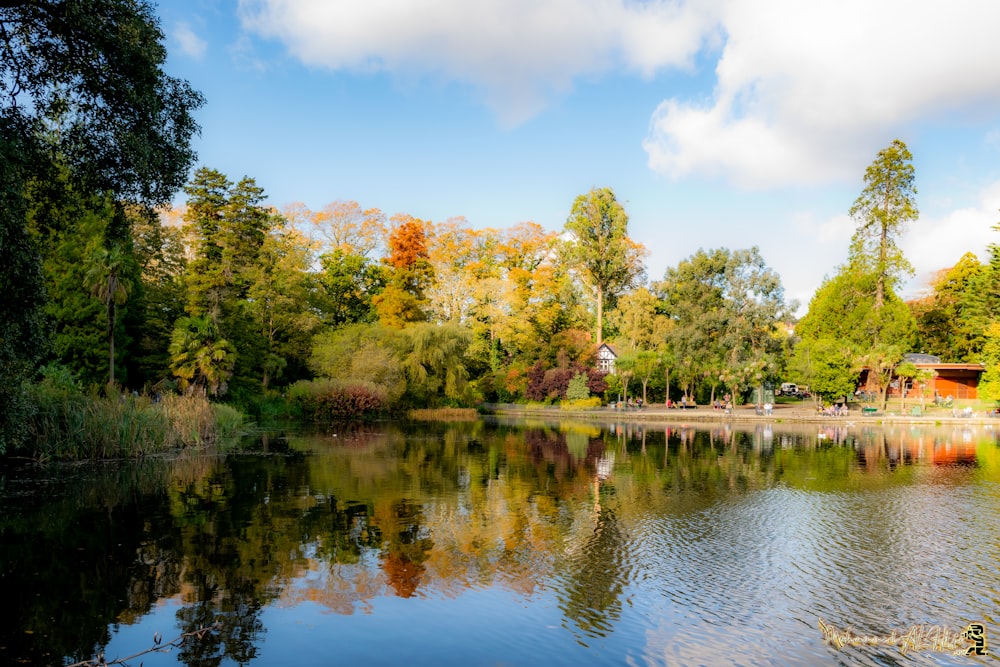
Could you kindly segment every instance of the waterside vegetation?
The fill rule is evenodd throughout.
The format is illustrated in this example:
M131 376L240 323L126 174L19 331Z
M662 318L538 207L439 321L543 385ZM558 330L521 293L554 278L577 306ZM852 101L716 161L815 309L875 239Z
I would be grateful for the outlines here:
M896 292L911 269L897 242L918 213L911 152L900 139L881 150L864 174L862 192L848 209L857 227L846 259L819 288L798 323L779 277L755 247L698 249L655 281L646 275L644 246L629 236L627 212L610 187L596 187L568 203L564 229L548 230L530 220L502 229L479 229L463 218L433 221L337 199L315 211L300 203L274 208L252 176L235 179L196 162L189 140L199 130L191 115L205 100L185 83L163 75L164 37L147 1L98 0L84 14L71 12L57 20L30 2L0 8L6 52L0 68L0 279L0 382L0 453L91 457L124 456L214 441L238 427L240 412L257 421L280 417L315 422L404 416L413 409L472 408L484 402L547 403L581 410L636 398L644 403L760 401L764 384L790 380L809 386L822 401L852 394L862 368L882 410L906 352L936 353L944 361L984 363L981 396L1000 401L1000 248L992 246L988 264L967 253L935 280L927 296L907 304ZM597 368L595 352L606 341L617 354L613 368ZM95 74L90 62L110 63ZM181 189L186 203L170 204Z

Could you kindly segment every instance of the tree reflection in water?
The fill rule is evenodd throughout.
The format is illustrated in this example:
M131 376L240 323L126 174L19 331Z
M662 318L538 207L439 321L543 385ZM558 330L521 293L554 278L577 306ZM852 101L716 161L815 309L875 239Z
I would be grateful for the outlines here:
M186 455L173 460L4 470L0 482L0 575L9 603L0 612L0 664L55 665L89 658L111 643L116 627L136 623L168 599L177 606L177 630L188 631L220 621L223 629L196 644L185 644L177 659L187 665L249 664L260 657L267 608L313 603L344 616L371 610L381 598L458 598L470 590L504 589L525 597L553 595L566 628L579 644L616 632L646 564L637 527L670 517L687 517L730 499L781 486L808 493L891 488L925 478L935 466L967 466L967 475L995 475L1000 471L993 432L898 427L853 429L842 425L790 427L716 425L710 431L675 425L483 422L446 425L383 425L341 429L337 436L271 437L264 445L226 456ZM174 629L156 628L166 637Z

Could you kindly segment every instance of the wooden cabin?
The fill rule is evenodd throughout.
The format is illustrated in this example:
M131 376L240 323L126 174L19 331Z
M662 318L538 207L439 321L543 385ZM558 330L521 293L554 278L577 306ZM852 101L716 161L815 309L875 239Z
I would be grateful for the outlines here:
M933 400L936 396L945 399L950 396L955 400L977 399L979 378L985 370L983 364L973 363L942 363L938 357L925 354L906 354L904 360L912 363L919 369L932 369L936 375L927 381L924 390L924 397ZM915 387L908 383L905 397L919 399L921 391L919 386ZM899 381L895 377L887 395L899 397Z

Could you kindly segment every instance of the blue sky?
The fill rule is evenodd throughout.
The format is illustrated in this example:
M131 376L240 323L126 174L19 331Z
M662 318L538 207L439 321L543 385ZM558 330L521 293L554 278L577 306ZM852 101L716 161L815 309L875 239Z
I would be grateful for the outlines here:
M168 41L168 73L186 79L208 99L197 115L203 133L195 142L199 163L236 178L252 176L277 208L298 201L315 210L337 199L435 221L463 215L473 227L507 227L530 219L553 231L562 227L575 197L594 187L612 187L630 215L630 235L651 251L646 263L651 280L699 249L759 247L766 263L780 273L788 298L801 301L800 315L823 278L845 260L854 224L846 214L862 187L864 168L896 137L913 152L920 214L900 243L917 272L903 291L910 297L923 288L932 272L954 264L966 250L985 258L987 245L1000 239L991 226L1000 220L1000 44L1000 4L991 0L699 0L365 0L169 0L156 8Z

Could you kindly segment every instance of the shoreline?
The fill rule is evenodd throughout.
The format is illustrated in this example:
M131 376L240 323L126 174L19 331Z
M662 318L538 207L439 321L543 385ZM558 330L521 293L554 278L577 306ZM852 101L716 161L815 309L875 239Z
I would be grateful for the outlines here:
M484 404L481 409L486 414L502 416L569 418L606 421L610 418L616 421L673 423L684 422L723 423L810 423L836 425L881 425L900 424L951 425L966 424L985 425L1000 424L1000 419L987 416L983 413L974 413L970 416L954 416L948 411L934 408L918 416L910 414L897 414L890 410L884 414L864 415L858 410L852 410L846 415L819 415L811 406L776 404L771 415L757 415L754 406L742 406L735 408L731 414L708 407L684 408L667 408L662 405L652 405L624 410L607 407L569 410L554 406L532 407L516 404Z

